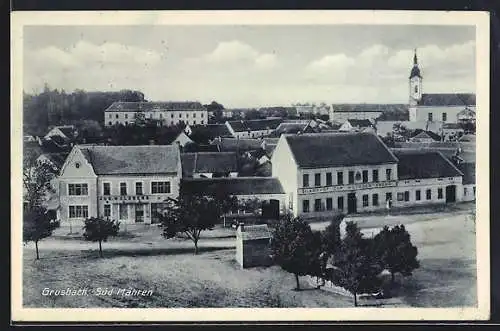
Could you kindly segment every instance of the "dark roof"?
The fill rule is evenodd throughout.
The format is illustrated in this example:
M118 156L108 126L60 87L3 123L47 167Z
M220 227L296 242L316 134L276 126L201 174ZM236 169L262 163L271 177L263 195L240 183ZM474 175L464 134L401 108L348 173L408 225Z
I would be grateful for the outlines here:
M96 146L84 145L78 146L92 166L97 175L132 174L149 174L176 173L178 169L180 158L179 147L176 144L172 145L157 145L135 146Z
M233 152L200 152L196 153L185 153L181 155L181 159L183 171L183 176L191 176L195 173L216 173L237 172L237 155Z
M465 93L456 93L452 94L422 94L422 97L418 104L420 106L475 106L476 102L476 98L475 94Z
M195 141L209 139L207 140L212 140L218 137L233 137L229 130L225 124L209 124L207 125L202 125L190 126L191 130L190 138ZM200 142L205 142L204 140Z
M268 194L284 194L284 190L281 184L277 178L267 177L226 177L224 178L217 178L187 179L183 179L183 189L188 192L215 194L217 192L224 192L233 195L245 195Z
M293 123L283 122L285 123L281 123L276 129L276 132L280 134L287 133L294 133L303 132L304 130L308 125L306 122L306 124L302 123Z
M73 138L74 132L75 132L75 128L72 126L57 126L59 127L54 127L60 130L63 134L69 138Z
M267 224L262 224L260 225L244 225L243 227L243 231L241 231L241 225L238 229L238 235L241 239L246 240L252 240L267 239L272 237L272 233Z
M474 184L476 183L475 172L475 165L477 164L470 162L463 162L465 163L460 163L457 167L463 174L463 184Z
M419 67L416 65L415 64L412 68L411 72L409 77L410 79L416 76L422 78Z
M431 131L427 131L420 129L415 129L414 132L414 136L413 134L412 138L423 138L427 137L431 138L435 141L440 141L441 139L441 137L437 134Z
M200 102L187 101L183 102L131 102L126 102L116 101L104 111L170 111L182 111L191 110L196 111L207 110Z
M288 143L299 168L318 168L357 165L367 165L389 163L394 163L398 161L381 140L374 133L363 132L361 133L323 133L317 134L285 135L285 138Z
M60 146L62 146L68 143L64 138L58 135L52 135L54 136L50 136L49 140L53 141L55 143Z
M227 121L231 126L235 132L253 131L272 130L276 129L283 121L283 119L263 119L261 120L251 120L231 121Z
M450 129L454 130L458 129L462 129L461 125L457 123L445 123L442 125L442 129Z
M68 153L45 153L39 156L43 156L42 155L48 159L59 169L61 168L65 161L68 155Z
M364 128L373 126L372 122L370 120L366 119L348 119L348 122L354 127Z
M399 160L398 165L398 176L399 180L412 179L441 178L448 177L454 177L463 175L444 155L436 151L412 150L407 150L403 151L394 151L394 153Z
M218 145L221 152L228 151L239 151L239 152L255 150L260 149L263 142L257 139L249 139L227 138L221 138L220 141L217 139L212 142L213 145Z

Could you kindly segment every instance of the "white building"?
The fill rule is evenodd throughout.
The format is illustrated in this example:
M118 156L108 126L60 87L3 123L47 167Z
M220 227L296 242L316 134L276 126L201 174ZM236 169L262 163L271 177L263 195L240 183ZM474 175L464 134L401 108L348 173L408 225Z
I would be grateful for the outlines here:
M236 152L198 152L196 153L183 153L181 157L183 178L206 178L229 177L238 177L238 160Z
M104 120L105 126L110 126L118 124L126 125L135 123L136 118L155 120L165 126L170 126L182 123L189 125L206 125L208 121L208 113L206 108L199 102L115 102L104 111Z
M177 198L179 191L179 183L182 176L179 147L175 144L166 146L153 145L145 146L104 146L76 145L68 156L61 170L58 180L59 203L58 216L63 224L80 224L88 217L108 217L124 223L154 223L156 219L156 212L168 198Z
M370 120L374 121L375 120L382 115L383 111L375 105L372 108L365 106L360 110L350 109L337 109L334 104L330 109L329 114L329 118L330 122L344 123L346 121L350 119L365 120Z
M259 138L267 136L271 134L283 121L281 118L271 118L273 119L251 120L227 121L225 123L228 129L234 138Z
M340 213L353 213L381 209L385 208L387 200L391 200L394 207L401 207L424 203L438 203L453 202L461 199L461 195L462 175L460 171L439 152L420 152L401 154L401 159L397 158L374 133L364 133L334 133L291 135L282 135L272 157L272 175L280 180L289 201L289 207L295 216L312 217Z
M347 132L370 132L375 133L375 127L370 119L348 119L342 124L338 130L338 131Z
M430 122L437 121L445 123L456 123L463 117L476 117L470 113L475 113L476 101L475 94L467 93L428 94L423 93L422 83L423 79L418 63L417 55L415 52L414 57L414 64L409 77L409 117L410 121L428 121Z

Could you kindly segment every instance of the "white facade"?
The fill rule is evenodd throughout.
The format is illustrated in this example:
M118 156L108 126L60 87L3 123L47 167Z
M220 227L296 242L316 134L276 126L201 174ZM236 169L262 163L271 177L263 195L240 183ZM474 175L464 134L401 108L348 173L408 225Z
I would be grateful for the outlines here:
M127 125L135 123L136 116L140 114L146 119L152 119L161 121L164 126L171 126L183 123L189 125L206 125L208 122L208 112L204 109L191 109L189 110L162 110L140 111L124 111L110 110L104 112L104 120L105 126L110 126L118 124Z
M111 219L118 220L122 223L151 223L154 217L152 209L163 202L168 198L176 198L179 193L179 186L181 175L180 162L176 173L147 175L96 175L92 166L78 148L74 148L68 157L57 180L60 207L59 216L62 224L82 225L84 220L89 217L107 217Z
M459 114L464 112L465 106L424 106L410 105L409 110L409 117L410 121L415 122L419 122L428 121L432 122L453 123L458 123L459 119ZM471 110L475 111L475 106L468 106Z

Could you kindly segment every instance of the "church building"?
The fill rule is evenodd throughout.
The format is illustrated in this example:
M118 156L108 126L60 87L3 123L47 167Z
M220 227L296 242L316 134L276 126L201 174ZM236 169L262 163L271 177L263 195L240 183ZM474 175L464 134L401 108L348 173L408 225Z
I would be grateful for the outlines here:
M431 93L423 93L423 89L422 85L423 77L419 68L417 55L415 51L413 62L414 62L409 78L409 116L410 122L430 122L453 123L459 123L460 117L466 114L475 113L476 103L476 96L472 93L444 93L439 94Z

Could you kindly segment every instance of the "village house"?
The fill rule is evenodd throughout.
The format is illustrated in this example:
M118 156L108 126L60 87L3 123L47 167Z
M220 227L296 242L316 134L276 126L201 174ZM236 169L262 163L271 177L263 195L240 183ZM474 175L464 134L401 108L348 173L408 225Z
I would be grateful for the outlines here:
M218 138L233 138L233 136L225 124L208 124L206 125L186 126L185 131L189 138L193 141L198 144L207 144Z
M210 144L216 146L220 152L235 152L239 155L244 154L250 155L247 153L260 149L262 145L262 141L260 139L244 138L224 138L218 137L220 138L214 139Z
M236 152L197 152L195 153L185 153L181 154L182 170L183 178L206 178L229 177L238 177L238 160Z
M463 192L462 201L474 201L476 198L476 181L475 170L476 162L464 162L458 164L457 168L463 173Z
M188 125L205 125L208 121L208 114L207 110L200 102L187 102L115 102L104 111L104 120L105 126L110 126L118 124L126 125L135 123L137 118L154 120L165 126L173 126L182 123Z
M444 123L442 126L441 130L441 134L443 138L444 141L454 141L458 139L463 135L464 135L464 130L460 124L456 123Z
M418 129L417 129L409 140L409 142L416 143L420 143L424 142L427 143L432 142L441 141L441 137L431 131L426 131Z
M156 214L162 207L164 202L170 198L176 198L179 193L179 185L182 174L179 145L113 146L75 145L63 165L57 181L59 197L58 217L63 224L81 224L86 217L108 217L124 223L154 223L158 221Z
M288 197L289 207L294 215L308 218L336 213L352 213L384 209L388 200L392 205L404 207L421 203L443 203L459 201L461 196L462 174L451 162L438 152L427 151L401 152L398 157L388 149L377 135L367 132L361 133L325 133L319 134L285 135L281 137L272 157L272 174L279 179Z
M339 127L338 131L347 132L375 132L375 128L373 123L371 120L367 119L348 119Z
M413 63L414 62L409 78L410 99L409 106L409 121L429 121L427 122L439 121L445 123L459 123L459 118L474 116L470 113L475 113L476 103L476 98L475 94L469 93L456 93L434 94L423 93L422 84L423 78L418 63L418 59L415 51Z
M330 122L334 122L343 123L349 119L368 120L374 120L381 116L383 112L383 110L375 106L365 105L361 105L357 108L353 107L353 108L349 107L345 109L332 105L329 112L329 118Z
M74 139L78 136L78 130L72 125L66 125L64 126L56 126L50 129L48 133L42 138L47 139L52 139L56 137L60 138L64 141L68 142Z
M234 138L259 138L267 136L273 132L283 121L281 118L272 118L274 119L250 120L230 121L226 121L225 123L229 131L230 131Z

